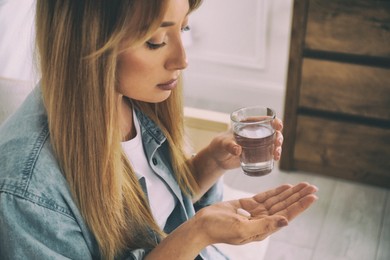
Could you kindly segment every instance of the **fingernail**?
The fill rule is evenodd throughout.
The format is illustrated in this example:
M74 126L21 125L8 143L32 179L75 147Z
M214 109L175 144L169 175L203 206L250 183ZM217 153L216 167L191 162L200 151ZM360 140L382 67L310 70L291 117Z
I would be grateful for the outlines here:
M288 225L288 221L285 219L280 219L277 224L278 224L278 227L283 227Z

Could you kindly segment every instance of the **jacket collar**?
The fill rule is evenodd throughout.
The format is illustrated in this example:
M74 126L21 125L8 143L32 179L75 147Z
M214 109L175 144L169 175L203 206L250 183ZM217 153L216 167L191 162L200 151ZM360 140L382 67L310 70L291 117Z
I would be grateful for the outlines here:
M152 120L138 109L137 107L133 106L133 107L135 110L137 116L140 123L143 127L144 130L148 132L153 139L160 145L166 140L166 138L160 129L154 121Z

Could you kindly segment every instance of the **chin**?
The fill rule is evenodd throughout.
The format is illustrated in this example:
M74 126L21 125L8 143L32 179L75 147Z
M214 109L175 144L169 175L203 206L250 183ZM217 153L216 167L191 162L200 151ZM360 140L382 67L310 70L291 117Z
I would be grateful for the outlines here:
M143 101L150 103L160 103L166 100L170 97L171 93L171 91L164 91L167 92L162 95L161 94L159 95L154 97L150 97L146 100L140 100Z

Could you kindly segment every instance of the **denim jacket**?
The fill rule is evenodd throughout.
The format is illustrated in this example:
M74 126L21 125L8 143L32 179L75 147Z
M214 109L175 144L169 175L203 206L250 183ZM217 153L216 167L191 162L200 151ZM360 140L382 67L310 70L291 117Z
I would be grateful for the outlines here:
M68 184L61 171L55 158L51 144L46 113L42 101L40 87L36 87L17 111L1 125L0 130L0 259L100 259L99 248L93 235L87 226L77 206L72 197ZM172 192L177 198L178 203L167 221L164 231L169 233L195 214L195 210L211 204L222 199L222 189L220 181L210 189L196 205L192 204L191 199L182 193L172 173L168 145L165 137L156 125L141 112L137 110L137 115L140 122L142 139L148 161L155 172L170 188ZM197 257L203 259L227 259L214 246L208 246ZM143 259L150 249L140 248L123 252L121 259ZM140 183L147 195L145 182L141 177Z

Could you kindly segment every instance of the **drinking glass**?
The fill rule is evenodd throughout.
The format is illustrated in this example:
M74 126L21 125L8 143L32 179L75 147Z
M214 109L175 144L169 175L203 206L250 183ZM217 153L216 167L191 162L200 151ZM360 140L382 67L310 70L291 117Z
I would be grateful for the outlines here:
M274 120L276 115L273 109L267 107L255 106L250 107L245 107L237 110L231 113L232 130L236 141L242 148L242 152L240 156L241 166L245 174L249 176L263 176L270 173L274 166L273 154L274 146L275 131L272 125L272 121Z

